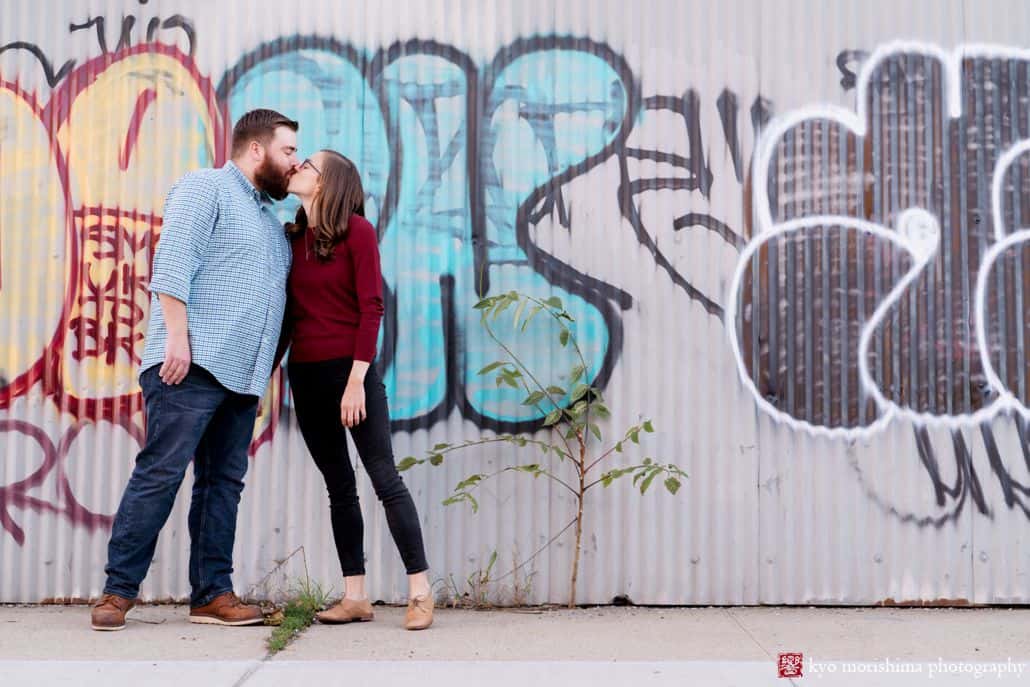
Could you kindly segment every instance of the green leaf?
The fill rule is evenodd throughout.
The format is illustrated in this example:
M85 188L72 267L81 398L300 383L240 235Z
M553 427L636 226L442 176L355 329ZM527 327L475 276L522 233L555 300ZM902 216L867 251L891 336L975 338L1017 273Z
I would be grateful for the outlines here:
M398 471L402 472L407 470L414 466L423 462L423 461L415 458L409 455L399 462L396 467Z
M556 424L560 420L562 411L560 409L556 409L547 414L544 421L544 426L550 426Z
M598 417L602 419L610 417L610 412L606 405L602 403L594 403L591 407Z
M443 455L437 453L430 456L429 461L432 465L436 466L441 465L444 459Z
M542 306L538 305L531 309L531 310L525 321L523 322L522 327L522 331L525 331L528 326L534 317L542 310Z
M527 464L525 465L515 466L514 469L518 471L530 473L536 473L541 472L540 464Z
M573 390L570 398L570 402L574 403L578 401L584 397L590 390L590 386L583 384L578 384Z
M654 429L652 424L650 420L648 420L643 423L643 430L649 433L653 433Z
M496 320L500 314L504 312L514 301L507 297L503 297L499 304L494 308L493 313L493 319Z
M640 486L640 490L641 494L645 493L653 481L655 477L659 474L660 470L656 469L651 471L645 479L641 482Z
M616 480L634 471L635 467L631 467L627 468L614 469L607 472L602 475L601 479L604 486L607 487Z
M569 329L563 327L559 334L559 339L561 346L565 347L568 343L570 335Z
M434 446L432 450L435 451L439 451L443 449L448 448L451 446L449 443L439 443L435 445Z
M484 367L476 374L483 375L487 374L500 367L506 364L506 361L495 361Z
M555 296L552 296L545 301L546 304L551 307L557 309L562 309L563 305L561 299Z
M534 391L521 403L524 405L531 406L536 404L545 398L545 393L538 391Z
M616 444L615 449L616 452L621 453L623 450L623 445L621 441Z
M670 493L675 495L679 489L681 485L679 480L674 477L668 477L664 482L665 486Z
M520 302L519 306L516 310L514 316L513 327L517 327L520 319L524 311L528 301L524 300Z
M643 461L643 465L648 466L650 466L653 462L652 458L646 457Z
M552 385L552 386L547 387L547 392L552 395L563 396L567 393L566 390L560 387Z
M583 364L578 364L570 371L570 383L575 383L581 379L585 373L586 368Z
M454 490L456 492L463 491L475 485L487 477L486 475L480 474L472 474L457 484Z
M478 502L472 495L467 492L460 492L449 497L443 500L442 505L447 506L462 502L468 502L471 506L474 513L478 512Z
M630 434L630 438L633 443L638 444L639 444L639 430L633 430Z
M495 379L496 386L499 387L504 383L504 378L502 375L498 375Z
M513 388L518 389L520 388L515 380L513 375L507 375L503 377L504 383Z
M482 310L489 309L493 304L493 297L484 297L477 302L474 306L474 309L478 310Z
M594 423L589 423L589 428L598 441L602 441L602 436L599 427Z

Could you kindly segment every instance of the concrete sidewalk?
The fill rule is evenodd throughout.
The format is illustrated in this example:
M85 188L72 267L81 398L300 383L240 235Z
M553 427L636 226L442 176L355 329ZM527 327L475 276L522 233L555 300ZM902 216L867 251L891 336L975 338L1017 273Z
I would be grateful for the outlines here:
M859 685L970 684L988 679L1006 684L1030 684L1030 609L666 608L533 609L477 611L438 609L433 629L415 634L401 629L403 608L377 607L376 622L347 626L313 626L283 652L267 658L265 643L271 627L227 628L189 624L185 606L143 606L133 612L125 632L100 633L89 630L87 606L0 607L0 685L184 685L287 685L374 679L380 684L518 685L689 684L717 685L852 684ZM777 679L777 656L782 652L803 652L803 678Z

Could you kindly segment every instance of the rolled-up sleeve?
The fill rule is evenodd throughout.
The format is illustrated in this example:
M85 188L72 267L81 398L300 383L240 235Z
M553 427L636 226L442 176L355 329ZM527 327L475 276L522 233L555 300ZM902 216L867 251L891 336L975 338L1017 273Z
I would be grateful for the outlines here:
M150 291L167 295L188 304L193 279L201 264L206 247L215 226L218 215L218 188L201 173L189 173L173 186L166 199L160 236L155 254Z

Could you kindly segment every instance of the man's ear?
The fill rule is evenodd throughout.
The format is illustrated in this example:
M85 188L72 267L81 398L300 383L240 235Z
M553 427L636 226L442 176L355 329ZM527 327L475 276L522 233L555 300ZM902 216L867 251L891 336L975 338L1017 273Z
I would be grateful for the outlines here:
M253 160L257 162L261 161L263 154L264 150L260 143L255 139L250 142L248 149L250 153Z

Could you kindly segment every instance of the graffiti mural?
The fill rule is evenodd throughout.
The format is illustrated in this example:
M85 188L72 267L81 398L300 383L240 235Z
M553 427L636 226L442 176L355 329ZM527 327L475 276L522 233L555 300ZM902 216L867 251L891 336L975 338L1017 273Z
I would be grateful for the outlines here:
M1024 100L1030 77L1030 53L998 47L966 46L950 54L928 45L891 43L869 54L846 51L839 56L845 89L855 86L857 110L818 106L787 114L772 123L755 159L756 236L743 252L732 284L733 302L728 324L742 379L763 411L800 429L845 438L877 431L896 418L915 424L915 443L940 505L952 500L954 507L937 525L960 515L968 495L981 514L990 514L962 427L978 427L1008 506L1028 513L1029 487L1015 478L999 457L990 419L1008 413L1025 437L1027 359L1023 268L1025 235L1010 230L1026 226L1028 120ZM955 484L943 483L927 427L950 428L957 471ZM864 60L856 77L848 65L857 58Z
M300 153L333 147L357 162L363 176L367 214L378 230L387 302L376 363L387 387L397 444L407 453L471 432L539 429L543 417L515 390L484 382L476 372L500 355L472 306L482 295L510 290L560 299L573 316L590 378L630 412L647 412L666 433L657 450L699 475L686 506L661 505L666 522L694 522L695 508L766 523L785 471L780 464L826 452L839 480L871 503L884 523L935 542L964 527L1030 522L1030 316L1030 52L989 43L948 46L873 38L818 46L812 80L781 83L779 67L750 46L711 55L626 41L618 28L565 31L559 17L484 36L460 36L399 20L366 41L329 12L325 27L264 16L226 40L211 19L225 15L180 3L132 0L102 15L62 8L46 28L54 41L4 33L0 42L0 450L0 492L0 547L32 548L32 519L44 515L79 533L103 537L116 504L98 494L91 474L130 462L144 441L144 412L137 376L150 307L147 288L167 190L186 171L225 163L232 122L251 107L272 107L300 121ZM257 466L293 458L298 446L284 364L271 378L250 447ZM543 324L518 339L517 350L532 368L558 381L572 361ZM891 482L908 467L917 475L915 487L902 493ZM291 220L298 206L290 199L275 206L280 220ZM448 541L438 512L426 535ZM437 505L435 484L413 492ZM711 502L711 482L733 496ZM894 452L887 468L876 462L887 446Z
M696 289L654 242L639 215L638 196L665 189L698 191L706 198L714 181L701 138L698 94L643 97L627 63L606 45L586 39L544 36L515 41L483 65L453 47L431 41L398 42L371 54L327 38L291 35L257 47L214 81L192 63L198 32L187 18L152 19L143 37L131 16L124 18L116 47L110 49L103 16L68 26L71 32L95 29L101 56L81 63L71 59L56 69L39 48L24 42L8 43L2 50L25 50L37 58L52 92L43 106L9 82L2 82L10 131L28 132L3 148L4 180L17 181L3 226L31 220L46 239L28 245L15 231L3 231L3 264L4 312L13 312L48 259L61 264L65 281L42 290L50 300L31 308L29 326L8 337L0 386L0 409L36 387L79 423L112 422L141 443L144 423L136 376L147 321L150 262L159 236L164 192L188 169L224 164L230 123L252 106L274 107L299 119L301 150L333 147L360 162L370 218L379 229L388 303L378 358L389 392L396 430L428 428L456 411L484 429L524 430L543 419L512 390L485 384L475 373L499 353L478 324L473 302L493 288L560 297L577 320L577 334L596 384L604 385L619 360L623 337L621 313L634 305L630 294L553 256L531 228L553 215L570 231L569 210L561 188L608 160L618 160L620 211L657 264L712 316L722 317L721 296ZM628 144L634 125L649 112L666 112L680 120L692 153L686 157ZM284 370L279 370L262 405L251 453L271 440L281 419L289 420L289 396ZM735 94L726 89L716 104L738 182L745 173ZM523 341L521 352L536 370L569 370L572 363L540 344L552 335L542 328L536 341ZM676 219L676 228L701 227L740 247L744 240L724 223L704 213L692 212ZM668 179L631 179L627 159L664 161L687 175ZM60 465L63 452L52 446L39 478ZM756 123L767 120L766 103L756 101L751 114ZM0 492L0 508L23 507L25 502ZM297 206L287 200L277 210L285 222ZM41 207L39 187L51 202Z

